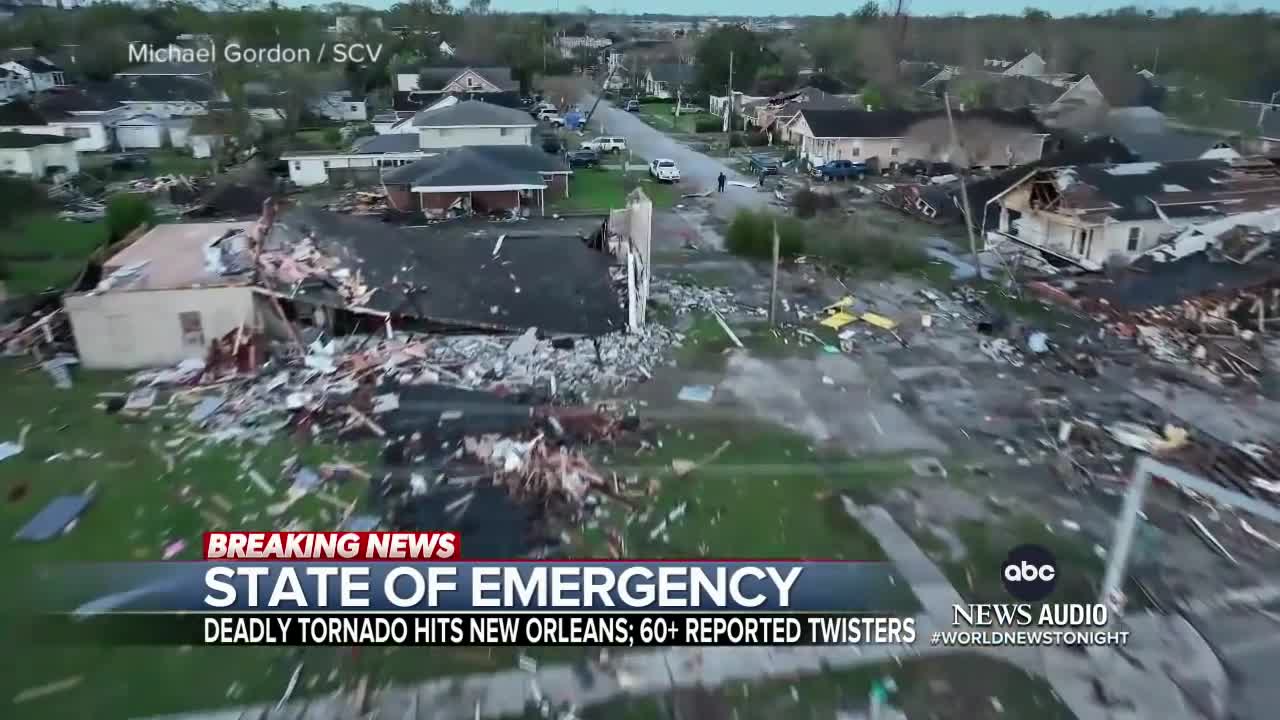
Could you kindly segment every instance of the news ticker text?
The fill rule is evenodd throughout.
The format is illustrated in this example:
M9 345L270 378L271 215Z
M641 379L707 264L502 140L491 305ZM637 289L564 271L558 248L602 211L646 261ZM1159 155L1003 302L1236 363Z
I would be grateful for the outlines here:
M44 639L75 644L139 645L422 646L581 646L586 647L908 645L917 642L916 618L887 615L785 614L540 614L518 613L478 614L398 614L388 613L278 614L123 613L83 618L45 616L36 631Z

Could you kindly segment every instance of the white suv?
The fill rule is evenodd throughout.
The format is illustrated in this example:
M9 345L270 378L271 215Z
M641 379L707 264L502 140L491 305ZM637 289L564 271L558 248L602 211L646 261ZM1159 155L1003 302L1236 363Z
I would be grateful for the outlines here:
M649 170L650 175L660 182L669 182L674 183L679 182L681 177L678 167L674 161L669 159L655 159L650 163Z
M588 150L593 150L599 153L614 152L625 152L627 148L627 144L625 138L619 137L597 137L581 143L581 149Z

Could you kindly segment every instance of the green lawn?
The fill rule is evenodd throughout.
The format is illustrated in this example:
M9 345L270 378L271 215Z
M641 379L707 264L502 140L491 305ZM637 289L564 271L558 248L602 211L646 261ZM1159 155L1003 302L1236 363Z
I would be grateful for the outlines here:
M666 132L673 132L687 134L695 134L696 117L710 117L705 113L683 113L678 117L672 112L673 104L651 104L643 105L639 113L640 117L650 124Z
M10 295L16 296L37 293L50 289L64 289L77 278L90 254L107 242L105 222L84 223L62 220L52 215L43 214L30 216L20 221L16 227L0 231L0 258L6 274L4 278Z
M588 708L577 713L585 720L669 720L673 718L692 718L714 720L776 720L780 718L840 718L842 712L866 710L869 690L874 681L897 687L888 695L888 703L904 712L907 717L940 720L1074 720L1074 715L1063 705L1046 682L1016 667L982 656L974 655L942 658L914 659L848 670L829 670L810 677L732 684L716 689L692 689L656 697L628 698Z
M679 197L679 186L656 183L649 177L644 167L633 168L626 174L618 170L596 169L576 169L570 181L570 197L548 201L547 212L576 212L605 211L624 207L627 191L637 185L642 188L657 208L668 208L674 205Z
M145 153L150 162L149 166L126 169L111 168L111 156L101 154L81 155L81 165L82 171L108 183L147 177L155 177L166 175L206 176L211 173L211 159L196 159L189 154L174 150L157 150Z

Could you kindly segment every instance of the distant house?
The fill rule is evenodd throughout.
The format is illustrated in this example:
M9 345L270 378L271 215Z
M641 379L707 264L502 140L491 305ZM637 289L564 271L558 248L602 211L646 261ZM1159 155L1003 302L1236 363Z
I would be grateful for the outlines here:
M910 160L953 162L966 160L973 167L1008 167L1038 160L1042 154L1047 131L1029 111L1013 112L990 110L955 112L960 138L981 138L974 147L952 147L945 113L892 110L876 111L809 109L801 110L791 126L792 142L799 142L799 155L815 165L840 158L885 166Z
M163 62L135 66L116 73L114 77L124 79L142 77L181 77L201 79L211 81L213 76L213 65L206 63Z
M649 67L646 71L644 82L644 90L646 95L660 98L673 98L683 92L685 88L692 86L696 78L696 69L693 65L679 64L659 64Z
M476 214L509 213L520 215L544 215L546 191L564 195L568 193L568 178L571 172L562 159L532 147L504 146L472 146L429 157L385 173L383 179L388 195L388 204L397 210L422 213L431 218Z
M464 66L429 66L411 71L401 71L396 74L396 91L404 92L415 91L421 94L476 93L494 93L520 90L519 82L514 79L511 68L499 66L482 67Z
M225 101L225 95L218 90L209 79L197 76L152 74L124 76L105 84L101 91L133 112L147 113L163 117L188 117L206 114L211 104Z
M76 151L102 151L110 147L112 135L108 122L102 117L76 115L50 107L36 107L24 100L17 99L0 106L0 131L62 136L72 140Z
M495 92L463 92L443 93L432 91L410 90L412 91L395 91L392 95L392 111L397 120L407 119L421 111L464 100L477 100L504 107L518 109L522 107L519 92L514 90Z
M1203 221L1280 206L1280 170L1268 161L1246 160L1190 160L1160 163L1150 162L1036 168L987 203L999 212L997 236L1071 259L1087 267L1098 267L1114 256L1130 258L1152 248L1162 237Z
M116 122L114 127L117 146L122 150L143 149L156 149L173 146L185 146L187 126L177 125L182 119L171 119L147 113L126 115Z
M556 38L555 44L563 58L573 58L577 52L584 49L592 51L600 51L612 45L614 40L604 37L580 36L561 36Z
M1047 63L1036 52L1032 52L1002 70L1003 74L1011 76L1028 76L1035 77L1045 75L1047 70Z
M60 135L56 135L3 131L0 135L0 174L12 173L40 180L55 178L61 175L75 175L80 171L77 153L73 146L74 139Z
M527 113L479 101L467 100L443 107L422 111L414 116L411 123L418 133L420 149L432 149L462 147L474 145L532 145L532 133L536 123Z
M327 119L345 122L363 122L369 119L368 110L365 98L357 96L347 91L338 90L318 94L307 101L307 110L316 115Z
M66 85L64 69L41 56L34 56L12 60L2 63L0 67L17 76L25 89L32 93L48 90Z
M432 154L418 148L418 138L415 134L396 133L366 137L351 151L288 151L281 154L281 160L287 163L291 182L303 187L329 183L339 184L350 181L360 183L379 183L386 170L409 164Z
M802 109L858 109L860 100L859 95L838 95L825 92L816 88L806 87L793 91L776 95L761 103L756 104L748 110L748 122L763 131L774 133L775 142L790 142L790 125Z

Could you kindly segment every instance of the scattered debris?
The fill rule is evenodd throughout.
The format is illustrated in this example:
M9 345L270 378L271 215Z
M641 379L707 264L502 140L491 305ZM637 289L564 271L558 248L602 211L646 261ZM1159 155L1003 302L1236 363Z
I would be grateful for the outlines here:
M711 385L691 385L682 387L677 395L677 399L689 402L707 403L711 402L714 393L715 387Z
M87 510L94 500L94 491L91 489L80 495L67 495L55 497L17 532L14 539L23 541L38 542L50 540L72 529L79 518Z
M26 689L18 693L13 700L13 704L20 704L73 689L82 683L83 675L75 675L53 682L44 685Z

